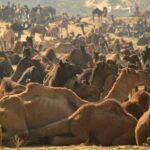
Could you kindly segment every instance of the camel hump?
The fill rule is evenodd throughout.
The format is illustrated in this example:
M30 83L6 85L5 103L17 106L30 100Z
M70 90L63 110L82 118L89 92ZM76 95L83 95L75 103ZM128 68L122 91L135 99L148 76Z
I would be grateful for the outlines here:
M121 104L114 99L107 99L100 105L105 106L103 108L107 111L109 111L110 113L110 111L115 114L118 115L126 115L126 112L121 105Z
M38 83L34 83L30 82L32 83L27 84L26 89L23 93L25 94L29 94L30 93L34 95L34 94L38 94L42 92L43 90L42 86L43 87L45 87ZM41 92L41 90L42 90L42 91Z
M27 88L29 91L39 87L42 86L38 83L34 83L30 82L32 83L27 84Z

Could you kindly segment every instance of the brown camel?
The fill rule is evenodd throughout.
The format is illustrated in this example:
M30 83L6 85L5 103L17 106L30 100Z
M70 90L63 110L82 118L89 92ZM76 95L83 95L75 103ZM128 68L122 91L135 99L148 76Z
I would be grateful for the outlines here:
M91 80L91 85L96 86L99 90L100 94L101 93L105 90L103 88L105 83L105 82L110 75L116 76L118 71L118 66L115 64L107 62L101 61L96 63L96 67L94 69L92 73Z
M51 78L49 82L49 86L58 87L63 87L67 81L68 80L75 76L77 74L78 74L82 73L82 69L78 66L70 63L69 62L65 62L61 61L60 60L59 65L56 66L58 67L55 67L54 73L52 78Z
M131 99L130 99L126 102L122 103L123 108L125 108L127 112L131 114L138 119L147 111L148 111L150 102L150 97L149 93L146 92L142 90L143 91L139 91L134 94Z
M15 82L10 80L10 79L5 78L1 81L0 88L0 98L2 98L4 96L9 95L18 94L24 91L25 91L26 87L25 89L25 86L23 86Z
M146 81L149 81L149 75L148 77L147 72L143 71L136 71L132 69L126 68L124 68L120 73L116 81L109 92L105 98L114 98L121 102L122 102L127 99L129 94L132 90L133 89L139 85L148 84L150 83Z
M136 144L138 145L142 145L147 142L149 143L150 139L149 136L150 138L150 108L148 111L144 113L142 117L139 119L135 130Z
M26 69L32 66L34 66L42 70L44 70L44 69L40 61L41 60L36 59L32 59L25 57L26 58L22 58L18 64L16 69L14 73L11 78L13 81L18 81Z
M65 88L52 88L46 87L37 83L31 83L26 86L26 90L20 94L7 96L3 97L0 101L0 122L4 130L5 128L7 132L8 133L4 133L4 139L11 137L9 136L20 135L28 135L29 131L31 129L43 127L47 125L57 121L62 120L69 116L74 112L82 105L87 103L87 102L81 99L74 93L72 91Z
M119 103L111 99L108 100L98 104L91 104L93 103L82 105L77 111L67 118L61 121L56 122L52 124L50 124L44 127L33 130L30 132L33 137L40 137L51 136L60 135L60 137L57 137L53 139L53 143L51 144L58 145L62 145L79 144L82 142L88 142L88 144L92 144L108 146L113 145L118 145L135 144L135 133L134 135L135 128L137 121L133 116L129 114L123 109ZM71 133L72 137L65 137L61 135L68 134Z
M74 77L66 82L65 87L72 90L73 91L81 98L86 100L90 102L95 102L99 100L100 100L100 95L99 91L96 87L91 85L87 85L86 83L83 83L79 81L78 80L77 78L79 77L74 76L76 77Z

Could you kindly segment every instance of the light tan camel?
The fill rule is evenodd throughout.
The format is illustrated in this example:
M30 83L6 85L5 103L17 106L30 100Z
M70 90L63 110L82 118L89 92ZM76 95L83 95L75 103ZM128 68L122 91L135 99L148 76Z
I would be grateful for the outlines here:
M129 94L132 90L133 89L137 86L145 84L148 84L149 82L150 77L148 76L147 72L143 71L136 71L132 69L124 68L120 73L120 74L117 79L113 86L105 98L114 98L121 102L122 102L128 98Z

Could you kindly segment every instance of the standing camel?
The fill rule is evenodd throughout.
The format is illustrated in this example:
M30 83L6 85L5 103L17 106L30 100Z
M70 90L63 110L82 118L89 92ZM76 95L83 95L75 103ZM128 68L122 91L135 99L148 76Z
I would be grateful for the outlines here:
M60 22L59 26L60 28L61 34L62 36L62 32L64 28L65 29L68 37L69 32L68 31L68 26L69 22L67 18L65 18Z
M104 7L103 10L98 9L100 8L96 8L92 11L93 23L95 19L95 15L96 15L100 18L105 17L107 17L107 13L108 13L107 7Z

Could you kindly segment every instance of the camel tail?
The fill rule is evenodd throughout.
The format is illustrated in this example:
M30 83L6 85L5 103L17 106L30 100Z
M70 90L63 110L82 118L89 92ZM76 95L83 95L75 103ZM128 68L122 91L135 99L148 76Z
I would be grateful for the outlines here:
M49 136L53 136L66 134L70 132L71 132L70 125L70 121L67 117L67 119L53 123L50 124L41 128L34 129L30 131L30 135L35 138L45 137Z

